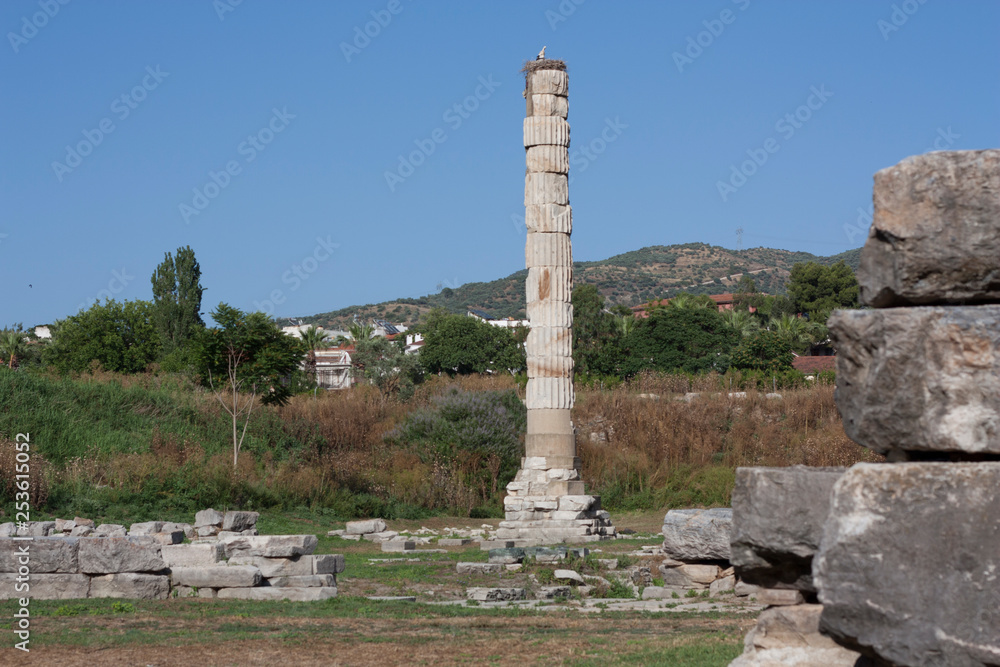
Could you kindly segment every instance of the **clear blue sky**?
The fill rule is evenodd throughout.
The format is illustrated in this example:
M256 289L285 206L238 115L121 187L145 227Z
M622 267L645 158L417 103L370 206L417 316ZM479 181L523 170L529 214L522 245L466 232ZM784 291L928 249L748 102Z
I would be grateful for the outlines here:
M616 2L568 0L487 2L412 0L362 2L189 0L167 2L7 0L0 4L2 107L0 127L0 325L49 323L110 292L118 299L151 298L149 276L166 252L190 244L202 265L206 313L222 300L245 310L259 304L280 316L304 315L502 277L523 267L524 233L511 220L523 213L522 81L517 70L542 47L569 64L574 258L592 261L649 245L700 241L735 248L737 227L744 230L744 247L767 246L830 255L860 245L857 210L870 207L873 172L933 147L959 149L997 148L1000 125L1000 2L951 0ZM731 171L753 155L768 158L744 182ZM400 158L419 150L417 142L435 149L400 170ZM406 175L389 187L386 172ZM264 304L278 290L282 304Z

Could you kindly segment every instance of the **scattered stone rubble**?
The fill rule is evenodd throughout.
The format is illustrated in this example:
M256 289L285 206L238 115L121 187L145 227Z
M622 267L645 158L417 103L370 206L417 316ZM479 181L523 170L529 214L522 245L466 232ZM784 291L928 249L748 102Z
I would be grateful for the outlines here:
M64 599L99 598L166 599L168 595L247 599L307 601L325 599L337 596L336 575L345 569L342 555L313 555L318 541L314 535L259 536L256 528L257 512L218 512L210 509L197 513L194 525L159 522L134 523L127 532L123 526L104 524L95 528L91 520L81 519L32 522L17 530L13 523L0 525L0 598ZM24 582L23 548L28 548L28 590L18 590L19 579ZM182 544L186 536L193 541Z
M643 597L651 599L673 597L678 593L683 594L690 590L706 591L713 597L732 592L741 597L747 597L758 592L755 586L740 585L730 564L730 536L733 512L727 508L669 510L665 516L662 531L664 540L659 552L667 556L660 561L658 571L665 585L648 587L643 592Z
M803 665L996 666L1000 660L1000 369L1000 150L933 152L908 159L875 175L874 220L858 271L862 302L875 310L834 312L828 323L837 352L837 402L847 434L858 443L886 455L889 464L857 464L843 473L832 470L739 469L734 497L733 557L738 574L768 585L803 603L766 609L745 641L746 652L732 665Z

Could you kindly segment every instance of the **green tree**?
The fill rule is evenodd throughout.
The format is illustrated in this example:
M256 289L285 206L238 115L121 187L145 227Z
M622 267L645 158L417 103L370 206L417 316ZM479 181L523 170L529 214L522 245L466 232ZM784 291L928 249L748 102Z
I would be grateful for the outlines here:
M475 318L461 315L449 315L435 320L433 328L425 327L425 342L419 354L421 365L430 373L446 372L450 375L495 372L517 373L526 367L525 353L510 330L490 325Z
M717 310L719 306L707 295L702 294L697 295L686 292L682 292L668 301L665 308L674 309L702 309Z
M746 337L751 335L760 328L756 318L747 310L743 310L735 308L727 310L721 311L720 314L727 326L739 334L741 338Z
M618 330L615 316L605 310L605 299L595 286L590 284L581 284L574 288L571 296L573 308L573 356L575 373L585 375L601 374L605 371L604 348L610 343L609 339L618 337Z
M781 316L772 319L768 329L778 334L781 339L788 345L789 349L799 352L803 352L808 349L810 345L826 335L826 328L801 316L782 314Z
M350 324L348 330L351 340L355 342L367 340L373 336L374 332L374 327L370 324L355 320L355 321Z
M415 355L407 355L400 341L391 341L383 337L372 337L355 341L355 350L352 354L352 365L363 378L378 389L384 403L394 393L404 400L412 395L414 385L422 380L422 371L418 360Z
M788 292L798 312L808 313L814 321L824 322L830 311L839 308L857 308L859 288L854 272L841 260L832 266L824 266L814 262L799 263L792 266L788 287Z
M284 405L290 397L289 382L304 352L304 344L297 338L284 334L268 316L262 312L246 313L221 302L211 316L219 326L203 330L195 340L195 358L204 383L212 390L219 402L231 417L234 458L235 467L258 396L261 403ZM239 422L243 420L242 434L239 433Z
M26 350L26 336L21 330L14 331L6 331L0 334L0 355L5 355L8 360L7 364L9 369L13 369L18 363L19 358L23 356Z
M153 307L149 301L127 301L123 304L111 299L58 322L57 329L52 342L43 352L43 360L62 373L87 371L95 360L106 370L124 373L136 373L144 371L149 364L156 360L161 346L158 332L152 321Z
M200 284L201 271L193 250L188 246L177 249L176 258L167 252L164 260L156 269L151 278L153 297L153 320L159 332L165 354L169 354L182 347L205 325L200 314L203 290Z
M725 372L729 365L729 355L739 335L728 326L717 311L705 308L666 308L653 310L648 318L640 320L632 334L625 339L625 359L623 363L624 375L631 376L645 369L665 371L702 372L710 371Z
M316 350L328 348L330 343L326 332L314 326L301 331L301 339L307 350L307 359L306 363L307 371L312 378L315 379L317 359L316 358Z
M732 354L732 366L739 369L772 372L788 370L792 368L793 355L789 343L775 332L763 330L743 340Z

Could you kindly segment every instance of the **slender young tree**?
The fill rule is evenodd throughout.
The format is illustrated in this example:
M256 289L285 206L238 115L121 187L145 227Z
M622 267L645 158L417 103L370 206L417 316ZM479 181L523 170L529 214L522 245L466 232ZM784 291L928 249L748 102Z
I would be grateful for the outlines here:
M18 357L23 355L26 348L24 332L19 331L6 331L0 337L0 354L6 355L8 359L8 368L13 369L17 363Z
M204 289L200 283L201 271L194 252L188 245L177 249L176 258L169 253L165 253L165 259L157 268L151 278L154 303L153 316L154 322L162 340L164 352L169 353L184 345L204 323L200 314L202 296Z
M316 350L329 347L330 342L325 331L314 326L311 326L301 332L301 338L308 351L307 354L306 371L315 379L317 362L316 355Z

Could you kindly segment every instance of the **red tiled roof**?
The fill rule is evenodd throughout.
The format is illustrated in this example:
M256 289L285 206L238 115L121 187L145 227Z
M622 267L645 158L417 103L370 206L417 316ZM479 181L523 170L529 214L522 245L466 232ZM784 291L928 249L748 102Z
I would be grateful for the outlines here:
M836 356L799 356L794 359L792 364L795 369L807 374L835 370Z

